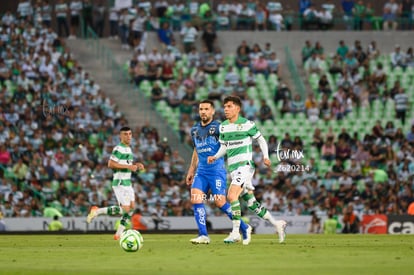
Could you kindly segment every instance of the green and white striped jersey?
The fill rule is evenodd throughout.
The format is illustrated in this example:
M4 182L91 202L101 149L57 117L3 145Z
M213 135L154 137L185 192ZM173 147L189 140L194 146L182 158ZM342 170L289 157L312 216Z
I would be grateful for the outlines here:
M226 150L228 166L229 171L231 172L235 170L239 167L248 164L254 167L254 163L252 159L252 140L260 137L261 135L254 122L247 119L239 116L237 120L233 124L226 120L220 124L220 135L219 139L220 143L226 146Z
M114 148L110 157L110 160L124 165L128 164L132 165L133 163L133 156L132 151L130 147L122 143L121 143L114 147ZM128 169L113 169L113 177L112 186L119 186L117 185L129 186L132 184L131 181L131 171Z
M61 18L65 18L67 17L67 13L68 7L66 3L62 3L64 4L56 4L55 7L56 17Z

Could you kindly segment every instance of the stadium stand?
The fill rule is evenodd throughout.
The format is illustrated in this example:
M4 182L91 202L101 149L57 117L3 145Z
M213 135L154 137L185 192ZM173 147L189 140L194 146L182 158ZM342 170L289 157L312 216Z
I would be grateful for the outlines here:
M45 207L54 207L66 216L85 216L91 205L104 205L113 203L112 191L110 187L111 175L106 163L113 146L117 144L117 129L127 124L125 117L88 74L82 68L61 39L48 28L31 25L24 27L27 21L19 20L2 25L1 54L1 128L0 211L7 217L41 216ZM143 185L137 185L137 200L140 206L148 205L152 209L158 200L144 199L158 192L165 193L170 197L178 196L174 203L175 215L181 215L184 202L178 194L185 194L181 187L184 169L184 160L179 155L176 150L172 150L165 139L159 137L157 129L145 124L134 129L133 149L136 153L136 157L147 165L147 170L135 179ZM162 198L162 206L167 203Z
M250 97L257 111L263 102L272 113L281 113L276 120L263 121L261 128L266 137L276 138L274 144L280 141L292 150L309 152L300 164L312 163L310 171L295 173L273 177L259 173L256 178L259 190L265 189L264 179L276 189L282 189L282 194L296 197L293 209L300 211L313 199L312 205L317 205L318 213L326 214L327 208L323 204L324 198L318 202L315 198L321 194L320 187L326 188L336 199L328 199L332 205L338 199L347 204L351 202L358 204L357 211L363 212L364 204L368 204L369 213L389 213L390 209L380 211L375 200L367 199L366 194L372 191L378 192L379 184L387 184L387 192L395 194L412 179L413 167L410 154L403 145L411 130L411 121L403 121L402 117L412 117L409 107L412 103L412 95L400 96L399 105L403 107L402 114L397 115L395 99L387 94L396 80L405 82L402 92L412 87L412 70L408 65L404 64L393 69L390 60L395 54L388 53L379 55L372 45L363 47L357 43L340 58L325 52L321 43L317 41L316 46L308 45L308 55L315 59L313 63L306 61L303 70L308 72L307 79L313 91L305 95L292 95L288 87L279 85L280 80L277 74L255 74L254 60L266 52L260 49L260 45L245 45L256 49L248 54L243 50L245 64L240 60L238 51L225 56L212 54L213 58L225 60L216 73L210 75L206 69L200 73L208 59L202 46L188 54L184 52L180 53L180 59L176 64L174 86L181 83L182 94L186 94L185 83L196 86L195 99L209 97L216 98L232 92L238 95L237 84L240 79L245 88L248 103ZM178 117L187 121L188 114L184 114L161 99L155 103L155 108L174 123ZM282 197L270 201L270 208L285 214L288 204L274 202L286 201ZM395 203L393 213L403 213L407 202L413 198L406 198ZM152 93L152 85L146 82L138 87L149 97ZM169 84L159 81L157 86L166 87L157 91L169 93ZM328 150L327 141L334 150L330 158L324 158L323 153ZM337 73L330 74L330 69L348 72L340 80ZM385 70L381 73L388 76L385 84L374 76ZM409 163L409 172L400 176L404 162ZM410 63L410 49L404 56L404 63ZM248 74L253 75L254 85L248 86ZM287 95L286 99L275 101L278 93ZM350 89L359 90L361 94L348 93ZM388 198L382 197L387 203L383 203L382 210L388 203ZM264 198L275 196L264 192ZM284 135L284 131L296 135L291 138L289 134ZM277 162L277 154L273 154L273 160ZM319 77L325 74L322 83ZM313 131L323 133L311 135ZM401 72L407 66L407 73ZM348 87L350 80L355 83ZM277 132L277 137L271 134ZM384 126L388 129L385 134ZM190 80L186 76L193 76ZM291 197L288 202L292 203Z

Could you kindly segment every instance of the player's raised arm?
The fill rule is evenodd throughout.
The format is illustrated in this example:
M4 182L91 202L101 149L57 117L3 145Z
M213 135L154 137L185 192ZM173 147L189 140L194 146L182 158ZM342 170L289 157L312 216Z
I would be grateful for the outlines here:
M194 148L191 160L190 166L189 166L186 178L186 183L187 185L191 185L194 179L194 175L198 164L198 156L195 148Z

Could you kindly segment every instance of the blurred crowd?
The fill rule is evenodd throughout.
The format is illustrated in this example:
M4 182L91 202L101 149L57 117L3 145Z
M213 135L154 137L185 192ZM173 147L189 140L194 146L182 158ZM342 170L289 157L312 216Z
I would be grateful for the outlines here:
M116 203L110 187L112 172L107 166L107 161L115 145L119 142L118 130L129 123L111 99L106 96L99 86L80 65L58 36L50 28L38 25L34 26L30 20L21 18L7 23L3 20L0 44L0 83L1 87L0 100L0 210L5 217L18 217L41 216L46 206L54 207L66 216L85 216L91 205L104 205ZM139 205L145 209L144 205L155 208L157 202L167 203L163 196L155 197L154 192L168 195L168 204L173 203L174 215L180 215L188 206L183 197L187 196L186 188L183 184L184 161L175 150L171 149L166 139L159 136L157 130L144 121L142 126L133 128L134 136L131 146L138 161L142 161L147 167L145 172L135 176L135 181L142 183L136 185Z
M413 20L414 8L412 0L397 1L393 0L383 1L384 4L360 0L323 1L301 0L287 2L283 1L273 1L225 0L206 2L196 0L188 1L179 0L163 1L132 1L134 6L128 7L108 6L108 1L102 0L93 1L87 0L60 0L53 3L47 0L19 0L16 17L29 17L35 22L49 26L55 21L59 36L75 38L81 34L80 25L91 26L99 36L103 37L105 28L109 24L109 35L113 37L117 35L122 39L129 37L133 40L139 37L139 33L154 29L151 22L155 18L168 22L172 30L180 31L186 25L182 22L190 21L198 28L207 22L212 23L215 28L222 30L291 30L293 26L302 29L328 29L336 25L341 29L356 30L373 29L396 30L396 29L409 30L413 28ZM11 17L14 12L10 11L7 15Z
M402 51L400 45L395 45L394 52L387 54L381 53L374 40L365 48L358 39L351 48L341 39L334 54L330 56L324 52L324 48L318 40L313 46L310 41L306 41L302 51L302 59L305 69L309 75L313 92L308 94L308 99L299 101L293 99L300 108L297 112L305 112L311 121L315 122L319 116L326 120L334 119L339 120L356 111L359 107L364 107L378 113L384 110L387 116L393 116L401 121L401 124L405 124L410 105L410 88L413 83L412 72L414 65L414 58L412 46L407 48L406 52ZM283 100L283 106L288 106L291 98L282 96L278 98Z

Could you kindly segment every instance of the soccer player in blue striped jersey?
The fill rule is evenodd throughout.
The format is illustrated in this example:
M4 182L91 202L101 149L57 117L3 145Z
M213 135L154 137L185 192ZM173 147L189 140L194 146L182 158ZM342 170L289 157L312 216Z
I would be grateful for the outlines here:
M254 122L247 119L239 115L242 105L240 98L236 96L229 96L224 99L224 112L227 119L220 124L220 147L216 154L207 157L208 163L213 163L227 154L228 169L231 175L232 180L228 192L228 199L231 204L232 214L233 230L230 234L224 241L226 243L235 243L241 237L239 232L241 217L241 209L239 199L240 196L246 201L249 208L259 216L274 225L279 236L279 242L283 243L285 239L285 234L286 222L282 220L275 220L267 209L260 204L256 199L253 193L254 187L252 183L252 179L255 171L252 153L252 145L253 139L257 140L263 155L264 164L269 168L271 164L268 153L268 147L266 141L257 128Z
M191 131L191 135L194 147L191 163L187 174L186 181L187 185L191 185L191 201L193 205L195 219L199 230L199 236L190 240L194 244L206 244L210 243L206 225L206 213L204 201L208 200L207 194L210 189L215 205L231 219L232 219L231 205L226 201L226 172L223 158L218 159L214 164L207 164L207 157L217 152L220 146L219 139L219 122L213 120L215 110L213 101L209 100L205 100L199 103L199 113L201 121L192 127ZM240 228L243 238L243 245L249 245L251 233L252 228L248 225L241 221ZM236 241L241 241L239 237Z
M132 130L128 127L122 127L120 130L120 143L116 146L114 148L108 162L108 167L113 169L113 175L112 188L118 201L119 205L100 208L93 206L90 211L87 217L87 222L89 223L96 217L101 214L114 215L122 215L120 224L114 236L114 240L118 240L130 220L134 210L135 210L135 194L132 185L130 173L145 169L142 163L133 163L133 155L130 146L132 138Z

